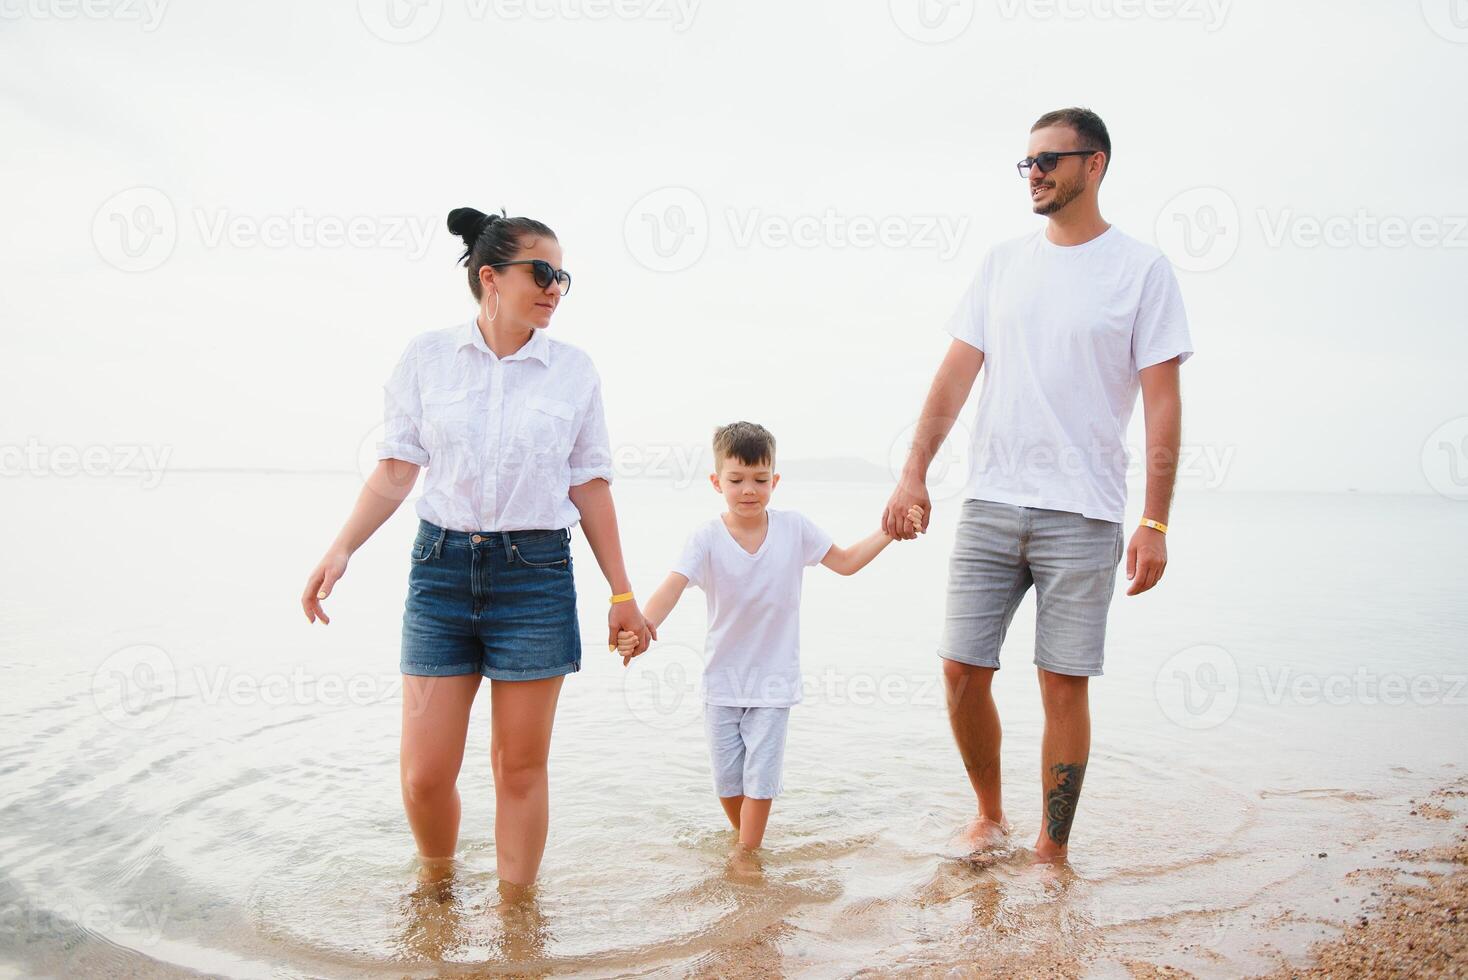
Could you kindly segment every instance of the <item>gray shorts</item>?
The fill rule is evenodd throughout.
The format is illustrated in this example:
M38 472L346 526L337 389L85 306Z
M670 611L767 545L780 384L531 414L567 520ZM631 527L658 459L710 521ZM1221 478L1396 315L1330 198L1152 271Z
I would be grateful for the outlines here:
M782 789L783 761L790 707L747 707L705 704L705 725L710 749L716 793L721 798L744 796L759 799L774 799Z
M998 668L1000 649L1016 609L1033 583L1037 597L1035 664L1046 671L1075 676L1102 675L1106 619L1124 546L1121 524L1071 513L975 499L964 500L950 565L944 629L938 652L943 658L977 666Z

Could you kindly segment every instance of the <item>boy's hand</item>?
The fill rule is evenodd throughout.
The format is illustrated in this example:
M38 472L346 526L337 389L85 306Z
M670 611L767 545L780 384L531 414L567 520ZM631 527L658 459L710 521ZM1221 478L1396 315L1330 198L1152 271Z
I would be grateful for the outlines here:
M616 653L622 656L624 667L628 665L633 657L638 655L637 650L639 638L637 633L624 630L618 633Z
M916 534L926 533L923 523L924 510L919 504L913 504L907 512L907 518L912 525Z

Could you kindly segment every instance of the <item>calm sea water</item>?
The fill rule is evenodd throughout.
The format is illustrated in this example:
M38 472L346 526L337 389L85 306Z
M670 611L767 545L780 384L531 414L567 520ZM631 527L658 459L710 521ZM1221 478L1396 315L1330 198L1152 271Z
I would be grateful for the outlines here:
M1370 889L1346 875L1452 828L1410 812L1430 790L1461 779L1467 766L1468 506L1430 497L1189 494L1176 503L1168 577L1149 595L1114 601L1105 676L1093 682L1094 745L1067 868L1034 867L1022 848L982 864L951 853L946 842L974 807L946 722L935 653L957 500L939 501L928 536L893 546L855 578L809 569L802 615L806 700L793 714L784 794L774 806L761 875L736 877L724 865L731 838L711 787L695 690L704 625L702 594L691 591L637 667L624 670L602 643L606 589L583 539L574 540L585 656L562 695L551 759L552 827L535 904L496 911L487 692L475 707L464 771L459 874L445 891L420 888L398 788L398 635L414 518L408 505L356 556L330 603L331 626L307 626L296 602L306 575L344 517L359 485L354 477L170 473L156 489L122 479L11 482L0 581L0 972L22 975L428 976L432 975L949 974L953 968L1124 976L1127 961L1167 962L1210 977L1264 969L1331 933ZM1018 613L995 688L1005 726L1004 791L1018 846L1034 842L1040 814L1032 597ZM645 595L660 581L689 527L718 511L712 490L626 480L614 487L634 586ZM847 544L874 529L886 488L784 481L773 506L803 510Z

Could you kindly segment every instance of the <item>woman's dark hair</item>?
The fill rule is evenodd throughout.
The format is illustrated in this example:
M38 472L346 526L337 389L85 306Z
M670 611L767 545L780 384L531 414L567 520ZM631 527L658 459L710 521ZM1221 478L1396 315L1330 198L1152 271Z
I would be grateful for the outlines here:
M450 212L447 221L448 229L463 240L466 248L459 260L467 266L469 285L476 300L481 298L480 269L485 265L492 265L513 260L529 239L544 237L556 239L555 233L545 224L527 217L507 217L502 209L500 214L487 214L470 207L459 207Z

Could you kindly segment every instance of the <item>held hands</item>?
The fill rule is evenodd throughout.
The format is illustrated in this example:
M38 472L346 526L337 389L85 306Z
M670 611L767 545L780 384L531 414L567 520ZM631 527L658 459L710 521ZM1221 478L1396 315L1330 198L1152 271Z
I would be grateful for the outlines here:
M881 530L897 540L913 540L920 533L926 532L931 512L931 503L925 484L920 480L904 479L894 491L882 516ZM915 508L918 516L914 519L913 512Z
M914 502L908 509L905 516L906 524L912 528L913 532L908 538L891 531L886 532L896 540L909 540L926 531L924 520L925 514L924 507Z
M609 630L609 648L624 656L624 666L629 663L631 658L645 651L653 640L657 639L656 628L646 620L635 601L612 603L608 616ZM629 652L624 652L623 648L624 638L630 638Z
M629 631L622 631L617 635L616 653L622 657L624 667L628 666L632 658L645 651L646 647L639 648L639 638L636 633Z

